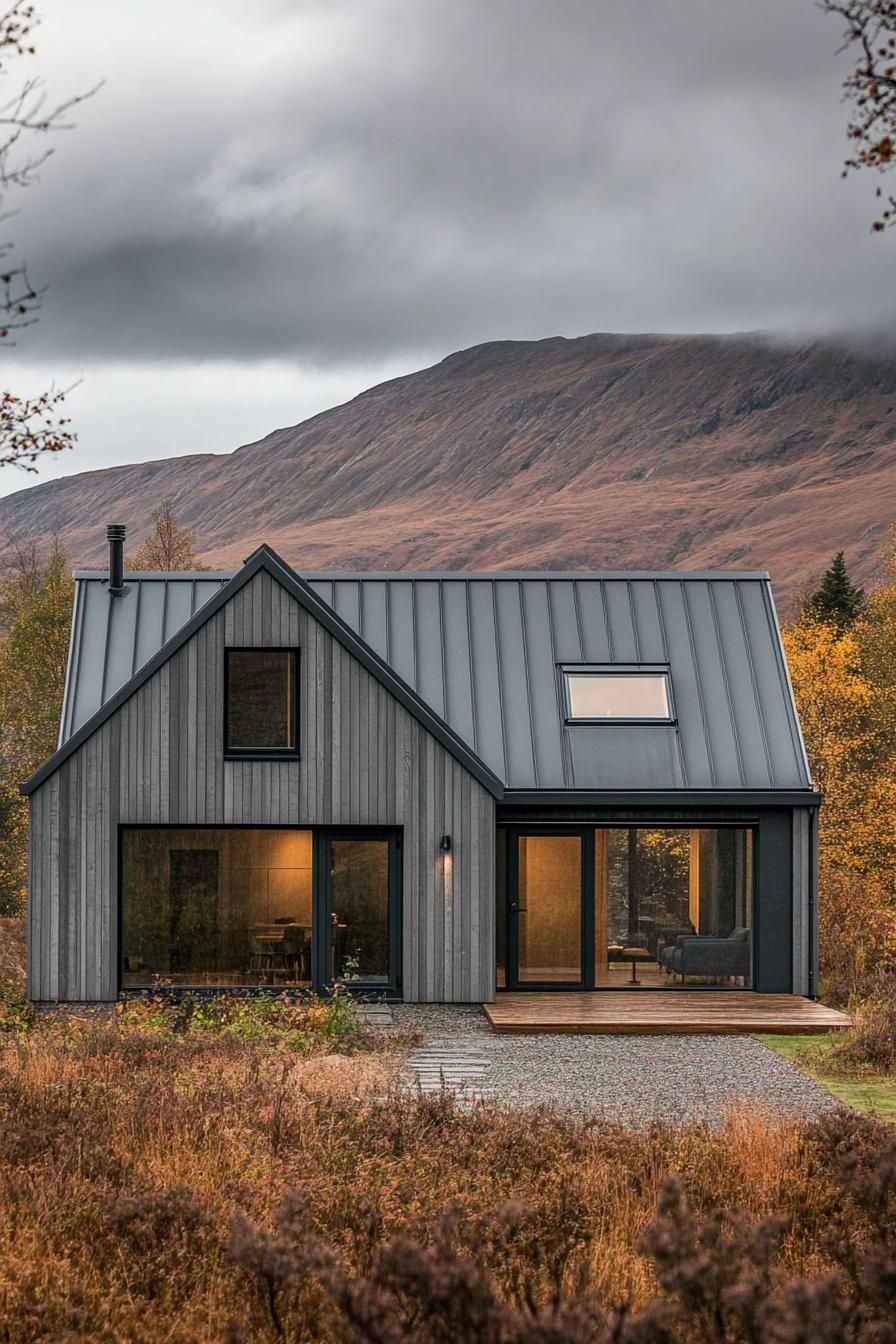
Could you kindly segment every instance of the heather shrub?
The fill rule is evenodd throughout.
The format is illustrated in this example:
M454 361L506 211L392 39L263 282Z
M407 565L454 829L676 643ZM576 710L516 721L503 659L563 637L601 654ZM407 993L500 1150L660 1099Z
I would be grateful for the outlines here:
M853 1023L844 1040L833 1047L827 1061L842 1073L896 1073L896 978L891 976L879 980L874 990L859 1002L852 1005Z
M370 1048L376 1038L362 1023L351 998L339 990L328 998L306 995L260 993L205 996L175 992L161 980L153 989L141 994L130 994L116 1005L116 1024L119 1032L162 1037L188 1036L267 1041L300 1052L308 1052L326 1045L355 1050Z
M822 991L826 1002L844 1005L866 993L869 982L882 975L893 975L896 970L896 915L891 898L882 882L870 874L835 868L831 863L824 870L820 901L820 971Z
M52 1015L33 1031L8 1033L0 1043L0 1339L9 1344L51 1340L169 1338L202 1344L228 1339L316 1344L473 1341L708 1340L718 1320L735 1344L751 1329L798 1312L801 1292L815 1302L820 1280L849 1328L842 1338L866 1344L855 1322L886 1319L868 1284L873 1263L885 1277L893 1234L892 1197L880 1186L888 1151L883 1130L855 1117L815 1126L743 1113L729 1117L720 1129L650 1127L637 1132L556 1112L457 1106L449 1095L419 1097L396 1087L393 1037L376 1036L377 1048L327 1045L305 1052L279 1048L275 1037L233 1034L229 1014L199 1029L194 1015L175 1028L122 1029L123 1010L109 1022ZM761 1338L788 1344L799 1337L772 1324ZM263 1009L268 1026L286 1006L273 1001ZM842 1247L855 1248L851 1267Z
M641 1302L596 1293L586 1251L596 1231L594 1211L572 1205L559 1237L555 1228L540 1236L539 1208L519 1201L503 1203L488 1215L473 1219L455 1206L412 1235L401 1233L377 1245L368 1270L359 1273L339 1250L315 1231L312 1208L291 1191L267 1228L239 1216L234 1223L227 1251L253 1284L277 1336L291 1339L300 1316L331 1327L320 1338L381 1344L443 1344L457 1340L507 1344L611 1344L753 1344L765 1340L783 1344L883 1344L896 1338L896 1245L893 1234L896 1146L893 1133L852 1117L839 1115L803 1135L807 1155L825 1166L813 1169L813 1178L829 1185L833 1218L821 1234L827 1262L802 1277L791 1273L783 1250L795 1217L787 1211L758 1218L721 1204L700 1215L688 1199L681 1177L668 1177L661 1183L655 1214L631 1250L652 1265L654 1292ZM334 1322L321 1311L318 1288L340 1313Z
M284 999L176 999L161 991L122 1002L106 1020L85 1012L40 1014L35 1028L0 1035L0 1341L9 1344L55 1341L170 1338L189 1344L226 1340L304 1344L590 1341L686 1344L712 1340L887 1344L895 1219L893 1131L844 1111L816 1125L740 1112L717 1128L649 1126L640 1131L551 1111L458 1106L448 1094L418 1097L394 1081L404 1040L360 1028L349 1005ZM297 1050L287 1034L299 1030L309 1043Z

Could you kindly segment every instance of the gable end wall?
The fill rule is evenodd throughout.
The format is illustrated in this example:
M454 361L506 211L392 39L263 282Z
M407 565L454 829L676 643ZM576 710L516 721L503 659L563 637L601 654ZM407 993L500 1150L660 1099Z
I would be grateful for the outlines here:
M29 879L29 994L36 1000L111 1000L118 990L118 824L246 824L399 826L403 829L403 990L406 1000L477 1002L494 998L494 800L475 778L264 570L240 591L47 779L32 795ZM224 648L268 645L300 648L300 759L283 761L225 761L222 738ZM439 855L439 836L452 835L451 860Z

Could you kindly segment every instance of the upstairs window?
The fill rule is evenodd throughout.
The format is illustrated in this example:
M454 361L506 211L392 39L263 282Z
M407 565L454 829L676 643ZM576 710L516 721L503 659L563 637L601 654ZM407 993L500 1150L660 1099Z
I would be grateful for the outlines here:
M668 671L660 669L627 668L616 669L596 668L563 668L567 721L572 722L634 722L667 723L673 721Z
M228 755L263 757L297 754L298 749L297 710L297 651L289 649L253 649L226 649L225 738L225 750Z

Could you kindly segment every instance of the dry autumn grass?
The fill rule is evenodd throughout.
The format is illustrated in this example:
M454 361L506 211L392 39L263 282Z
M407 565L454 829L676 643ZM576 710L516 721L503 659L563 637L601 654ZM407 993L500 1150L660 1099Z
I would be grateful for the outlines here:
M893 1335L864 1333L887 1319L884 1307L847 1283L871 1254L890 1256L884 1279L892 1296L896 1149L880 1127L846 1113L818 1127L745 1115L731 1116L721 1130L641 1131L572 1121L554 1113L457 1108L449 1098L417 1098L396 1086L399 1042L361 1030L341 1005L230 1008L187 1014L165 1003L140 1002L106 1020L50 1015L24 1025L16 1009L0 1036L0 1340L13 1344L133 1341L376 1341L380 1344L650 1341L834 1339L819 1328L795 1332L831 1313L828 1271L843 1273L837 1292L854 1316L837 1339L886 1341Z

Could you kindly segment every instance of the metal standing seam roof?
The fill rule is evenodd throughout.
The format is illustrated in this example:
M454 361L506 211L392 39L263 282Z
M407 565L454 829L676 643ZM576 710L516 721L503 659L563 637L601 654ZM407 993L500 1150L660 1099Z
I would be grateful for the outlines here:
M812 789L767 574L759 573L395 573L304 573L301 578L369 645L512 791L752 791ZM229 573L128 573L127 591L110 601L104 571L78 571L69 666L60 736L61 747L233 576ZM560 665L577 663L668 665L676 717L674 725L565 724Z

